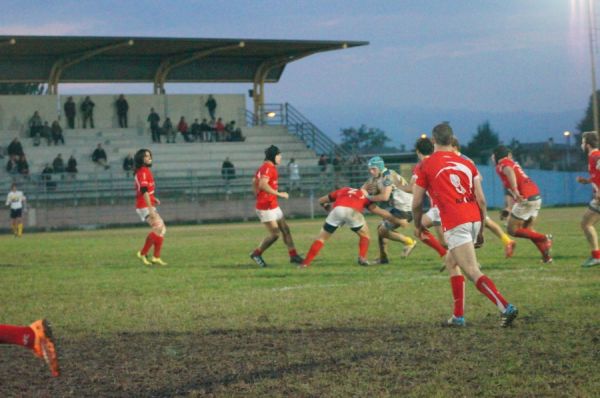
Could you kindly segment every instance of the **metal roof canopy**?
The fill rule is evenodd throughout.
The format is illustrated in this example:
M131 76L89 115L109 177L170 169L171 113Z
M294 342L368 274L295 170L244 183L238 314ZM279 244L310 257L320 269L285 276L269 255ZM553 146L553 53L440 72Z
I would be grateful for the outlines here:
M254 91L255 110L264 103L263 87L265 82L278 82L287 64L316 53L366 45L366 41L319 41L295 40L227 39L187 38L114 37L61 36L0 36L0 82L23 82L48 83L48 94L58 94L58 83L154 83L154 93L164 93L164 82L202 82L253 83Z

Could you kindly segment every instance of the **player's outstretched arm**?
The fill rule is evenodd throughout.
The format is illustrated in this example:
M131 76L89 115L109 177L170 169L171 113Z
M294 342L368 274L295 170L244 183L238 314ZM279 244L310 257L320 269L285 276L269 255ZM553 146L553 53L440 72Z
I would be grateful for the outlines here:
M371 203L367 208L371 213L380 217L384 219L393 217L391 213L388 211L381 208L374 203Z
M420 186L415 184L413 188L413 200L412 207L413 217L415 228L415 236L422 240L422 235L425 229L422 224L423 209L422 209L425 192L425 189Z

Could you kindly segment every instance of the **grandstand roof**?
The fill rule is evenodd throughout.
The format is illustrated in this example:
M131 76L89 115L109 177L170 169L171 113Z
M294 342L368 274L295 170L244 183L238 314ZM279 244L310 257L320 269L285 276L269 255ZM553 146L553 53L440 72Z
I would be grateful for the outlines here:
M168 82L254 82L261 70L269 70L265 77L265 82L278 82L287 63L315 53L345 48L367 45L365 41L325 41L233 39L180 38L51 36L0 36L0 82L74 83L145 82L163 83Z

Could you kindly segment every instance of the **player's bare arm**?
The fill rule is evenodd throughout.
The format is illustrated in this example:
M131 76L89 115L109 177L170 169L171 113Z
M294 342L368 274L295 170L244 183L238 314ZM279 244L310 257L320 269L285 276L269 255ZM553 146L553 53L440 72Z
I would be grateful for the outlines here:
M485 196L482 187L481 180L482 179L478 176L474 178L474 193L476 201L479 207L481 216L482 224L484 223L487 215L487 204ZM477 238L476 247L480 247L484 244L483 231L483 226L479 230Z
M265 176L266 177L261 177L259 180L258 189L260 190L279 197L286 199L288 199L289 196L287 192L281 192L277 191L270 186L268 185L269 179L269 178Z
M576 179L577 182L583 184L589 184L591 183L591 179L580 176L577 176Z
M375 202L383 202L388 201L390 196L392 192L393 187L391 185L385 187L381 190L379 194L370 196L368 197L370 201Z
M389 212L388 211L381 208L374 203L371 203L367 208L371 213L376 215L382 218L387 219L393 217L393 215Z
M413 188L413 200L412 207L413 217L415 228L415 234L420 240L425 228L423 226L421 220L422 220L423 212L422 206L424 199L425 191L421 186L415 184Z
M520 193L518 190L516 176L513 169L509 167L505 167L501 170L506 176L509 182L510 187L509 190L513 196L513 197L517 202L521 202L525 200L525 199Z

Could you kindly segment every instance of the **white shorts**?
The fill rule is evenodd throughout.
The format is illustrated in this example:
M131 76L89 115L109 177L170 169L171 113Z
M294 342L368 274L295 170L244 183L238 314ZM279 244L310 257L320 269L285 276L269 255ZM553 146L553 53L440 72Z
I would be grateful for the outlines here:
M330 225L336 227L340 227L346 224L351 228L360 228L365 224L365 220L363 214L349 207L341 206L337 206L330 212L325 222Z
M526 221L533 217L537 217L542 203L541 198L536 200L530 201L526 200L522 202L514 204L511 213L514 217L521 220Z
M149 215L149 208L136 208L136 212L140 218L142 222L146 222Z
M284 216L282 210L278 207L273 209L263 210L256 209L256 213L261 223L265 223L268 222L281 220Z
M589 203L588 208L589 206L589 209L597 213L600 213L600 204L598 200L594 199L592 199Z
M451 229L444 232L444 238L448 246L448 249L451 250L466 243L470 242L475 243L479 232L481 228L481 222L470 222L459 225Z
M441 220L439 210L437 207L433 206L424 214L431 220L433 225L441 225Z

